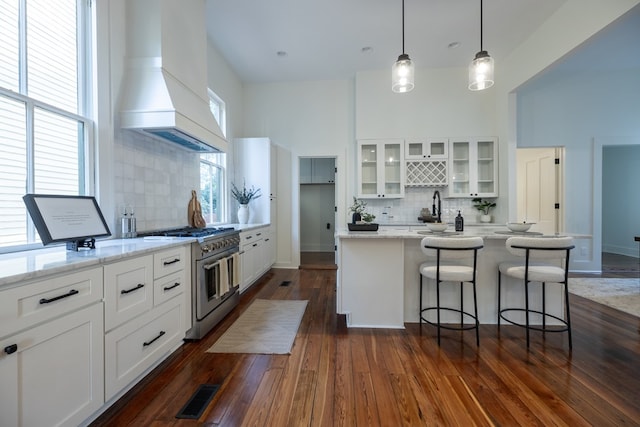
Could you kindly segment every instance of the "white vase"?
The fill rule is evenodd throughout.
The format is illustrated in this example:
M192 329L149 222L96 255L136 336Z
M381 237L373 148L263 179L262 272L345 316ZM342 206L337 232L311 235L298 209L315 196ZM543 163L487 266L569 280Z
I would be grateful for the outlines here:
M240 204L239 206L237 216L238 214L238 220L239 224L247 224L248 222L250 212L249 211L249 205L247 204Z
M480 216L480 221L483 223L490 223L492 218L491 219L491 215L484 215L484 214Z

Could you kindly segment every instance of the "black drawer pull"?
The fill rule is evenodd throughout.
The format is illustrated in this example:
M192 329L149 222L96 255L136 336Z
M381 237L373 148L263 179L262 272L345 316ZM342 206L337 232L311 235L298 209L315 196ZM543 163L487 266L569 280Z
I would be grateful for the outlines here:
M16 352L18 348L16 343L8 346L7 345L4 349L5 353L8 354L12 354Z
M49 303L65 298L75 295L79 293L79 291L73 289L68 292L68 293L54 297L49 299L43 298L39 300L40 305L41 304L45 304Z
M164 267L165 266L170 265L181 261L180 260L179 258L175 258L175 259L171 261L167 261L163 262Z
M143 343L143 347L148 346L152 344L166 333L165 331L160 331L159 335L150 341L146 342Z
M179 286L180 286L180 284L179 282L175 282L173 285L169 286L163 288L164 291L167 291L175 288Z
M121 290L121 294L127 294L133 292L142 288L146 285L142 284L139 284L135 287L130 289Z

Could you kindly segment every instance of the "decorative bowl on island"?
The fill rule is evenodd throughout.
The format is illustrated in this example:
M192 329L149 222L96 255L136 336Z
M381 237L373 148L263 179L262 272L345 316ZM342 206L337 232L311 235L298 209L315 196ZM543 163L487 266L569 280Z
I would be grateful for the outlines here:
M507 222L507 227L513 232L519 232L523 233L528 231L534 223L518 222L509 222L508 224Z
M435 232L442 232L446 230L448 226L446 223L439 222L435 222L431 223L427 223L427 227L430 231Z

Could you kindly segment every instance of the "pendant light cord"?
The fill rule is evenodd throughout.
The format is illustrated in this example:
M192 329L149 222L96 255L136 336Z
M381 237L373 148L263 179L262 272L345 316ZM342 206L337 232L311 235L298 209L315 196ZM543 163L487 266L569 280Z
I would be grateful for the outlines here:
M480 10L480 38L481 46L480 50L483 51L483 0L480 0L481 5Z
M402 50L403 56L405 53L405 14L404 7L405 3L404 0L402 0Z

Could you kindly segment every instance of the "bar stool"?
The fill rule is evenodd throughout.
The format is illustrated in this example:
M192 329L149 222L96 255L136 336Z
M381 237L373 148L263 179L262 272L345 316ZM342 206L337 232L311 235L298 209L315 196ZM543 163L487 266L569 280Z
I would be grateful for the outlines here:
M529 333L531 329L543 332L568 332L569 348L572 349L571 325L569 304L568 281L568 270L570 250L574 248L573 237L511 237L506 240L506 249L515 256L524 257L524 262L504 262L499 264L498 279L498 329L501 319L511 324L525 328L527 348L529 348L530 337ZM507 276L521 280L524 286L525 308L501 308L501 278L503 274ZM564 288L565 310L564 318L546 313L546 283L560 283ZM542 286L542 311L531 308L529 302L529 286L530 282L540 282ZM509 319L506 313L511 312L525 312L525 323ZM542 326L530 325L530 313L540 315L542 319ZM547 327L546 321L548 317L559 321L562 327ZM561 259L560 266L554 265L549 261Z
M420 326L423 321L437 327L437 335L438 345L440 345L441 328L452 330L476 330L476 343L479 347L479 327L476 292L477 253L483 246L483 239L479 237L424 237L421 242L421 249L428 258L435 258L435 262L425 262L420 265L420 285L419 306ZM443 282L452 282L460 285L460 308L441 307L440 300L440 287ZM423 278L435 280L436 288L436 307L423 307ZM473 314L464 310L463 301L463 291L465 282L471 283L473 291L474 310ZM460 326L443 325L441 321L441 310L451 311L460 313ZM436 309L437 321L433 322L425 318L423 313ZM464 326L464 315L473 320L473 326Z

